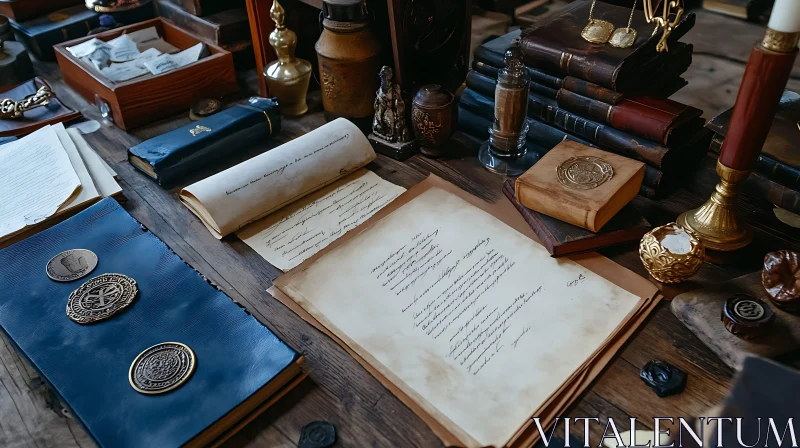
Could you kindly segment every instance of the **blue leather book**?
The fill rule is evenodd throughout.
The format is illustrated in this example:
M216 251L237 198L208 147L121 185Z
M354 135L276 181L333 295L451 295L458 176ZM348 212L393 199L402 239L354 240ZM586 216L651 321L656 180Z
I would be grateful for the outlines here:
M100 447L151 447L208 446L224 440L302 379L301 356L241 307L207 281L111 199L106 199L65 221L0 251L0 326L19 352L31 363ZM186 344L196 355L195 371L182 386L163 394L149 395L135 391L129 380L129 370L134 359L147 348L167 341ZM66 315L68 296L86 281L106 273L124 274L137 282L139 294L127 308L105 320L89 324L77 324ZM78 248L92 250L98 257L97 267L84 278L68 282L51 281L44 269L50 259L61 252Z
M99 18L101 14L86 8L83 4L59 10L52 13L21 22L10 21L18 41L21 41L26 48L39 59L54 60L55 56L53 46L66 41L86 36L90 30L99 27ZM148 3L140 7L111 14L119 24L127 25L151 19L155 16L155 11L152 3Z
M155 180L163 187L172 186L193 171L255 143L262 142L280 131L281 121L277 99L252 97L247 104L237 105L208 117L148 140L129 149L128 154L130 163L142 172Z

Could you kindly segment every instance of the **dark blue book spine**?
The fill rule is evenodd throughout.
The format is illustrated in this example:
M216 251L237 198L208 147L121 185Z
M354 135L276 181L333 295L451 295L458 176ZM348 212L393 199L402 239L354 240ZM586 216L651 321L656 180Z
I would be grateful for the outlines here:
M762 154L756 161L755 171L762 174L773 181L795 190L800 190L800 169L788 165Z

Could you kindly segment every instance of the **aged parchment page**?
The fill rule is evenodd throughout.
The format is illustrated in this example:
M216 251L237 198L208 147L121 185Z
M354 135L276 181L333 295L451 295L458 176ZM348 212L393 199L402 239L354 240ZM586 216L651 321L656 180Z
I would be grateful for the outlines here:
M61 206L71 199L81 186L81 182L65 150L52 126L47 126L22 139L0 146L0 241L31 225L38 223L55 214Z
M545 249L488 214L452 194L433 187L317 259L276 285L365 359L374 364L404 392L412 397L430 414L451 421L457 428L456 435L469 446L503 445L537 409L585 363L638 305L641 299L574 262L550 258Z
M114 178L113 171L85 140L79 130L73 128L66 131L81 157L84 163L90 177L93 182L99 196L106 197L114 196L122 192L122 188Z
M62 123L58 123L50 126L57 136L63 148L67 155L72 166L80 181L81 187L77 194L59 208L56 214L61 214L77 207L86 206L100 199L101 195L96 187L87 167L79 151L67 132Z
M346 177L342 178L331 184L288 205L264 218L249 225L237 232L237 236L271 264L284 271L292 269L351 229L361 224L406 190L381 178L369 170L362 168Z
M180 199L190 210L200 218L212 234L218 238L235 231L343 177L364 166L376 158L374 151L366 138L356 126L346 119L340 118L280 146L210 177L188 186L180 192Z

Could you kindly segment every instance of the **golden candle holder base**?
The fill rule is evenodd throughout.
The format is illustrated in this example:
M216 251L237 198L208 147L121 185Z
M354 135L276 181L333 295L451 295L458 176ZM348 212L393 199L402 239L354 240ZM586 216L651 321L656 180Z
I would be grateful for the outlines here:
M732 169L717 161L716 170L721 179L710 198L701 207L681 213L676 222L680 225L692 231L699 237L707 249L722 251L731 251L739 249L749 244L753 238L752 232L740 219L736 205L739 186L751 172Z

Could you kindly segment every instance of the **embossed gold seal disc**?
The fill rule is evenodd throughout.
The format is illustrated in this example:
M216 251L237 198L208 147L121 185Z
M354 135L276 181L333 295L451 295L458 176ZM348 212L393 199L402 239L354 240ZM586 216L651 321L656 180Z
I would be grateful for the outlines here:
M138 355L131 365L129 373L129 380L132 387L137 391L144 394L160 394L168 392L180 387L189 379L194 372L196 365L196 360L194 352L184 344L176 342L165 342L150 347Z
M138 292L136 281L122 274L108 273L88 280L70 294L66 308L66 313L71 320L81 324L88 324L109 318L132 303Z
M563 185L572 189L587 190L595 188L601 185L613 177L613 168L609 163L599 157L587 156L579 156L566 159L557 169L558 180Z

